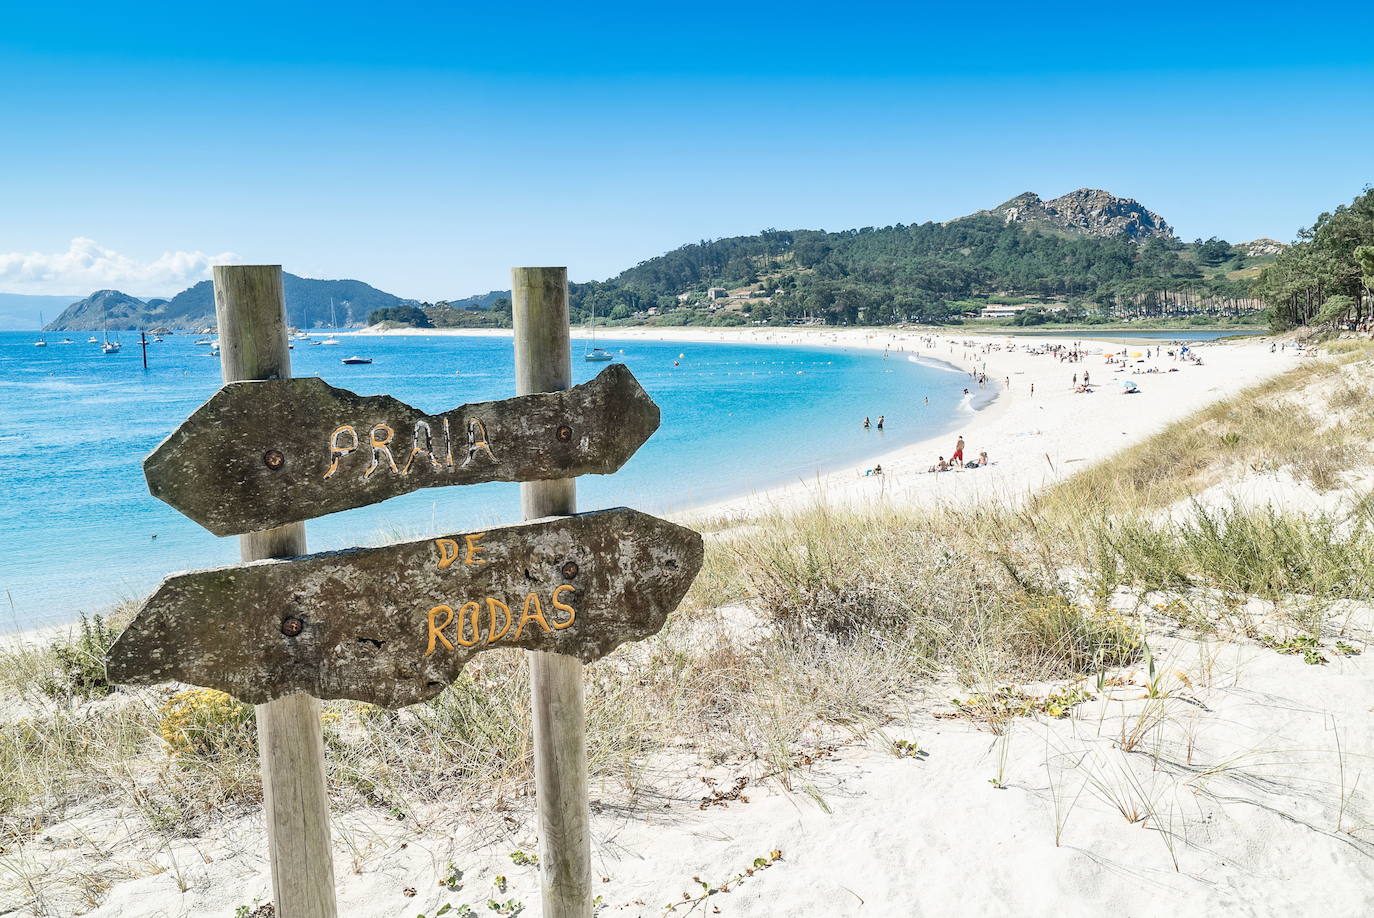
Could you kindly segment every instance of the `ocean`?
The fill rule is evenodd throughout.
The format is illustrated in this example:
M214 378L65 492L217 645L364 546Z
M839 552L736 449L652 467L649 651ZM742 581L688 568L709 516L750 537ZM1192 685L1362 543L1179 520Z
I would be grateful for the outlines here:
M220 386L219 361L192 335L177 335L148 346L149 369L142 369L137 334L122 333L122 353L107 356L82 333L46 333L47 347L34 348L35 332L0 332L0 614L0 629L12 630L65 622L125 599L142 598L166 573L238 562L237 539L215 537L147 493L141 460ZM597 342L629 367L661 408L661 429L614 476L584 476L577 484L580 510L626 505L654 513L669 513L850 467L860 475L865 458L952 429L974 408L962 395L968 375L936 361L917 360L915 355L839 348L661 342L602 338ZM428 412L514 395L512 341L507 337L449 336L345 336L338 347L297 343L292 355L294 376L316 376L360 394L388 394ZM368 545L520 520L518 485L496 484L430 489L307 523L311 551ZM588 342L573 340L575 383L591 379L604 365L580 360ZM886 430L862 429L862 419L886 415ZM343 366L340 359L357 354L374 359L371 365Z

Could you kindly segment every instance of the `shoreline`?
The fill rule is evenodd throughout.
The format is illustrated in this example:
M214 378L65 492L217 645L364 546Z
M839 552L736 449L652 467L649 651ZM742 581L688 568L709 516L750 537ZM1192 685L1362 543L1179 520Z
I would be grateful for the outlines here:
M757 488L731 498L687 506L669 516L684 521L737 520L761 513L794 511L817 501L857 504L881 501L903 506L944 502L963 504L983 499L1019 502L1039 490L1152 435L1170 423L1295 366L1299 358L1293 350L1269 354L1267 336L1184 344L1203 359L1201 365L1167 356L1168 346L1137 339L1118 343L1079 336L976 334L946 329L852 328L813 326L782 328L760 326L740 328L680 327L618 328L608 340L799 346L875 351L907 357L967 375L985 366L992 397L967 416L959 429L935 433L887 450L877 444L862 466L822 471L803 480ZM986 450L992 463L987 469L927 473L940 456L950 457L956 436L966 439L966 459ZM356 335L416 336L477 334L483 337L510 337L506 329L391 329L352 332ZM1046 350L1058 346L1069 348L1079 343L1083 359L1062 362ZM1128 365L1106 364L1105 355L1123 353L1127 355L1160 349L1160 358L1128 357ZM1090 373L1094 390L1088 394L1074 393L1071 379ZM1141 392L1123 396L1121 379L1136 379ZM884 474L864 476L863 471L881 465Z

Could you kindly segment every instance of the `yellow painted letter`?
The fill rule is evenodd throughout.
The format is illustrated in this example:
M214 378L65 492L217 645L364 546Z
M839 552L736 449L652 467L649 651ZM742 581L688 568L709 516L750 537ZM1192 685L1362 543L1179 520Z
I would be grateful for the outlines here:
M453 539L443 538L434 540L439 551L439 560L437 566L440 569L446 568L452 564L459 556L459 548L457 543Z
M449 650L454 650L453 646L442 632L453 621L454 611L449 605L438 605L428 611L428 647L425 655L429 656L434 652L436 645L436 640ZM446 616L442 624L436 625L436 619L441 612Z
M344 425L335 429L330 438L331 464L323 477L327 479L331 477L337 472L340 459L358 448L359 443L357 432L352 426ZM352 441L350 445L345 445L340 442L340 437L345 434L349 435Z
M532 592L526 595L522 616L515 632L514 639L519 640L526 623L532 620L537 621L542 627L545 633L549 633L551 629L543 614L542 604L537 593Z
M552 626L560 631L574 624L576 613L572 605L560 601L559 596L562 591L572 592L575 588L567 583L555 588L552 595L552 605L555 610L566 612L568 616L566 621L562 622L555 621Z
M508 632L511 622L510 608L502 601L488 597L486 601L489 612L489 627L487 644L491 644L498 640ZM500 608L503 619L503 623L499 632L496 631L497 608Z
M484 559L480 559L476 557L477 553L486 549L482 546L479 546L475 543L483 537L486 533L478 533L465 536L466 550L464 564L468 565L482 563L486 563Z
M480 625L478 619L480 608L479 603L470 601L461 606L458 613L458 625L456 633L456 638L459 644L466 647L470 647L476 645L480 636ZM469 618L471 619L473 637L470 641L464 639L464 631Z
M363 477L368 479L380 466L381 456L384 452L391 471L398 472L398 466L391 452L389 445L394 435L393 431L387 424L376 424L370 431L370 443L372 450L372 460L369 466L365 471Z

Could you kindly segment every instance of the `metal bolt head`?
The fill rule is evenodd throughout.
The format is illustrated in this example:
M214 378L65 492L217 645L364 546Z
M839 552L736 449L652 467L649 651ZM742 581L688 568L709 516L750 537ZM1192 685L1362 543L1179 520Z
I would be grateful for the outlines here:
M565 579L572 579L576 577L579 571L579 567L576 562L570 560L563 564L561 571Z
M284 618L281 624L280 629L283 635L290 637L295 637L302 633L304 626L303 620L294 616L289 616Z
M263 462L266 467L274 471L283 467L285 459L284 455L281 451L274 449L270 449L263 454Z
M571 427L567 425L560 425L556 431L556 437L559 442L570 442L573 435L573 431Z

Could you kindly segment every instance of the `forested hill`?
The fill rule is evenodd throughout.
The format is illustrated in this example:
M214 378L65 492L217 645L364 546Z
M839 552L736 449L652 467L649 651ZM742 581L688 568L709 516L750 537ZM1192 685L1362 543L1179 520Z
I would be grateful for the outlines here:
M747 320L805 317L841 323L945 320L991 298L1032 297L1055 301L1074 309L1134 308L1178 300L1223 302L1243 300L1249 295L1245 269L1273 258L1249 258L1241 248L1216 239L1185 244L1163 233L1140 242L1123 233L1109 236L1077 235L985 213L946 223L928 223L828 232L813 230L773 231L690 244L632 267L606 282L574 285L574 304L578 311L619 318L653 307L660 312L679 309L679 294L690 304L711 288L746 289L757 294Z
M330 280L299 277L290 273L283 273L283 289L289 324L300 328L329 327L336 322L338 327L363 324L373 310L414 304L418 301L398 297L358 280ZM214 325L213 283L207 280L194 285L171 299L166 306L167 313L174 316L202 317L192 324Z

